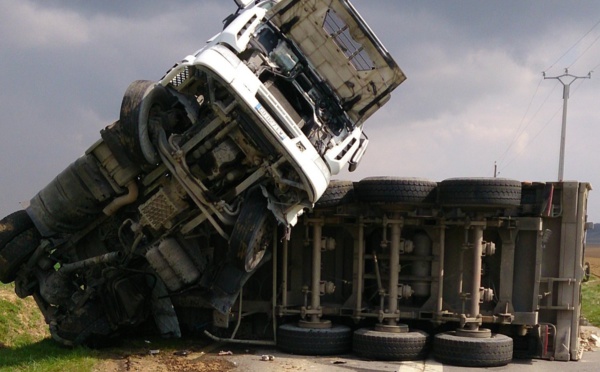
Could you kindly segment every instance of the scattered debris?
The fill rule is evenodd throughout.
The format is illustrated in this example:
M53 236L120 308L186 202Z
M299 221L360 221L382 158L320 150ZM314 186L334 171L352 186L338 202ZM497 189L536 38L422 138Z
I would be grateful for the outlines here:
M221 351L217 354L220 356L229 355L233 355L233 352L231 351Z
M173 354L177 356L186 356L190 354L190 351L188 350L182 350L178 351L175 351Z
M160 350L156 349L151 349L150 351L149 349L149 354L152 355L156 355L160 353Z
M273 355L262 355L261 358L262 361L273 361L275 359Z
M600 336L593 331L583 329L580 333L580 344L581 348L585 351L593 351L600 346Z

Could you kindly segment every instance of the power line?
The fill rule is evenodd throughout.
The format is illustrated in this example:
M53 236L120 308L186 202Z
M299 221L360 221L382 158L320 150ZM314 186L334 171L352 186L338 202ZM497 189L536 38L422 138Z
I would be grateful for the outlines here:
M576 42L565 52L553 63L545 70L543 71L545 72L552 68L557 63L564 57L574 48L591 32L600 24L600 20L598 20L580 39Z
M553 63L548 68L542 72L543 78L538 84L533 96L530 101L527 108L511 141L503 153L498 161L498 165L502 165L506 156L511 148L517 141L518 138L522 135L544 105L558 84L554 86L554 87L546 97L536 112L522 129L523 123L531 107L533 101L537 93L542 80L547 78L545 77L546 72L562 59L571 51L600 24L600 19L568 49ZM582 56L586 54L593 45L600 39L600 35L594 39L594 40L565 70L566 74L553 78L561 81L565 90L565 83L560 78L568 75L568 68L574 65ZM562 164L564 160L564 143L561 147L561 158L560 163ZM507 167L515 158L519 156L522 151L521 149L503 168ZM532 140L536 138L550 122L549 120L540 131L536 134ZM600 66L600 63L590 70L587 77L590 77L593 70ZM562 179L561 172L563 167L559 165L559 179ZM566 99L563 105L564 116L566 115ZM561 144L564 139L564 128L561 137ZM582 77L576 77L568 85L578 78L584 78ZM567 121L565 116L562 121ZM567 98L568 96L568 87L567 89ZM563 96L566 94L563 91ZM497 163L495 161L495 168ZM555 113L552 118L557 114Z
M532 103L537 93L543 79L540 79L540 80L531 99L523 116L520 121L519 125L509 145L504 152L500 157L498 161L501 163L508 152L509 150L515 142L518 136L524 120L528 113Z
M599 35L576 59L566 68L569 68L575 64L592 46L600 39L600 35Z
M548 126L554 119L559 112L560 112L561 108L559 107L533 137L525 142L524 146L519 150L516 153L505 165L498 170L498 174L505 170L514 161L522 155L524 150L528 148L529 143L533 142ZM581 80L575 87L571 93L574 96L579 88L583 83ZM558 85L558 81L554 87L555 89ZM553 88L551 92L555 91ZM546 99L550 96L548 95Z
M523 153L524 149L526 149L528 144L536 139L552 121L560 111L560 108L558 108L544 125L531 139L526 142L522 149L518 150L514 157L509 160L501 169L502 170L506 169L507 167Z
M518 138L522 135L537 116L538 114L558 85L558 81L553 88L548 93L536 111L529 120L525 126L522 130L520 130L521 124L515 133L515 135L499 161L499 165L501 166L504 160L506 155L511 147L516 143ZM539 87L544 79L542 78L537 86ZM531 100L533 102L533 96ZM536 92L537 94L537 87ZM530 104L531 106L531 101Z

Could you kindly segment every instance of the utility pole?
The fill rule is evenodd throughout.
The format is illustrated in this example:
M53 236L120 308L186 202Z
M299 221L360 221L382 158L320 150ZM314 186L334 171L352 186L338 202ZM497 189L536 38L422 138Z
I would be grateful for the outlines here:
M565 72L563 75L552 77L547 77L544 71L543 74L544 79L555 79L561 82L563 86L563 108L562 125L561 134L560 151L559 162L558 181L561 182L563 181L564 166L565 146L566 129L567 107L570 89L570 85L577 79L587 79L591 78L591 70L587 76L575 76L568 73L568 68L565 68ZM568 83L563 80L563 79L567 79Z

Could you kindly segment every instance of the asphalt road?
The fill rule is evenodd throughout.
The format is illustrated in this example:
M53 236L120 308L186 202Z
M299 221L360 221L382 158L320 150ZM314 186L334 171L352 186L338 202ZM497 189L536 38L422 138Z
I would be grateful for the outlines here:
M562 372L596 372L600 370L600 348L593 351L584 352L582 359L578 361L565 362L542 360L515 360L506 366L489 368L470 368L451 366L441 364L431 358L424 361L400 362L386 362L361 360L352 355L346 355L330 357L311 357L291 355L282 353L275 349L250 346L221 344L220 350L231 350L233 354L222 357L235 364L235 370L250 372L312 371L343 372L365 372L369 371L378 372L446 372L473 371L545 372L555 370ZM262 355L273 355L273 361L262 361ZM600 329L592 327L596 334L600 335Z
M258 349L251 353L235 354L226 358L236 365L236 369L251 372L309 371L347 372L351 371L362 372L370 371L377 372L444 372L475 371L484 371L545 372L558 369L562 372L597 372L600 368L600 351L585 352L582 359L578 361L565 362L541 360L515 360L506 366L489 368L468 368L444 365L430 358L424 361L402 362L390 362L368 361L361 360L351 355L345 355L337 357L307 357L284 354L272 349ZM261 361L261 355L274 355L274 361Z

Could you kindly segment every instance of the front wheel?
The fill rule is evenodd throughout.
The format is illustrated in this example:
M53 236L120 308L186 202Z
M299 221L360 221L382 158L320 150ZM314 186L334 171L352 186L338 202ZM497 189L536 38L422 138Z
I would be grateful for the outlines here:
M261 262L268 248L272 243L275 226L275 219L273 215L267 208L267 200L258 192L253 192L244 202L240 213L236 222L229 242L232 253L234 253L236 266L248 272L253 271Z

